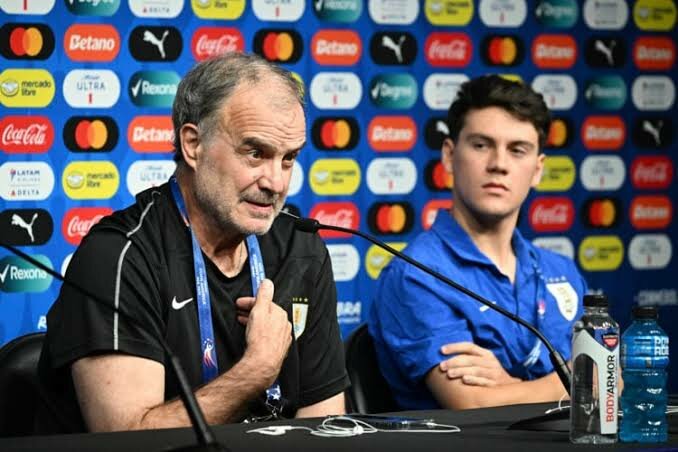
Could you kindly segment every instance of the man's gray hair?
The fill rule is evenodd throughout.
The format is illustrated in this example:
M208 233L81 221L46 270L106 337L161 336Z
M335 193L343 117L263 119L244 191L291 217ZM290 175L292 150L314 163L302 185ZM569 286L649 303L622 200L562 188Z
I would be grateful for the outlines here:
M180 139L180 129L184 124L191 123L198 126L202 139L210 139L211 134L218 129L220 117L219 112L236 88L242 83L255 84L267 77L277 78L284 86L288 87L290 97L304 107L304 95L300 82L294 78L291 72L256 55L237 52L232 52L200 62L190 69L179 84L173 104L172 117L174 132L175 162L183 161ZM281 93L271 93L273 97Z

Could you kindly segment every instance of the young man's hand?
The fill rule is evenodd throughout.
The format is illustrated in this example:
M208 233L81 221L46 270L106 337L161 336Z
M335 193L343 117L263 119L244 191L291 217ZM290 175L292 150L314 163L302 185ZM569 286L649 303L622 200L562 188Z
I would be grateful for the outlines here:
M490 350L485 349L470 342L445 344L441 349L442 353L451 357L446 359L439 364L440 370L446 373L448 380L460 379L465 385L480 386L484 386L488 387L520 382L521 380L508 374L496 357Z

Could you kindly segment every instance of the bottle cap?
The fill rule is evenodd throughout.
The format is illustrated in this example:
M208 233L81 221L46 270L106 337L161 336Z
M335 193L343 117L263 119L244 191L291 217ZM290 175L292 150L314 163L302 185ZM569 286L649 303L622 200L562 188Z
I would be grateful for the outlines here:
M658 319L658 311L656 306L635 306L632 311L634 318L647 319Z
M583 303L584 307L608 307L608 303L607 296L603 294L588 294L584 296Z

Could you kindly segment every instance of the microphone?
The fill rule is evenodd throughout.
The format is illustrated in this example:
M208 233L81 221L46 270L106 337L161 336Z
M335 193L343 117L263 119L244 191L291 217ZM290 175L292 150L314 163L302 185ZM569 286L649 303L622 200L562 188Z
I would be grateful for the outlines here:
M426 273L474 299L526 328L536 336L547 348L551 362L569 396L571 389L571 372L566 362L562 356L539 330L527 321L463 286L395 249L375 237L357 230L331 225L323 224L312 218L302 218L285 211L280 212L295 219L295 227L300 231L313 233L319 230L333 230L359 236L386 250L390 253L402 259Z
M175 452L231 452L228 448L216 441L214 433L209 426L190 386L178 358L171 350L163 336L157 336L159 341L170 361L171 367L178 381L180 397L185 407L198 442L196 445L170 449ZM75 283L66 279L62 275L14 246L0 242L0 246L43 270L58 280L99 303L120 314L140 328L145 328L139 321L121 310L113 307L113 304Z

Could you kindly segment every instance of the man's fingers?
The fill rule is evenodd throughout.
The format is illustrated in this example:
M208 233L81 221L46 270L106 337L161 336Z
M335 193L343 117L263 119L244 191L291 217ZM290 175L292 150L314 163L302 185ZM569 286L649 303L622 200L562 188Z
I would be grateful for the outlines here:
M475 355L463 354L458 354L451 358L445 360L440 363L441 370L445 371L449 369L466 367L475 366L481 366L485 365L485 361L481 358Z
M254 297L241 297L237 299L236 299L235 303L239 311L250 311L254 305L254 304L256 300Z
M270 304L272 301L274 293L274 286L272 282L268 279L262 280L256 295L256 299L254 304L254 308L263 305Z
M472 386L477 386L490 387L498 385L494 380L482 377L471 375L466 375L462 377L462 382L467 385Z
M452 343L441 346L441 352L446 355L453 354L464 354L483 355L487 350L471 342L461 342L457 343Z

